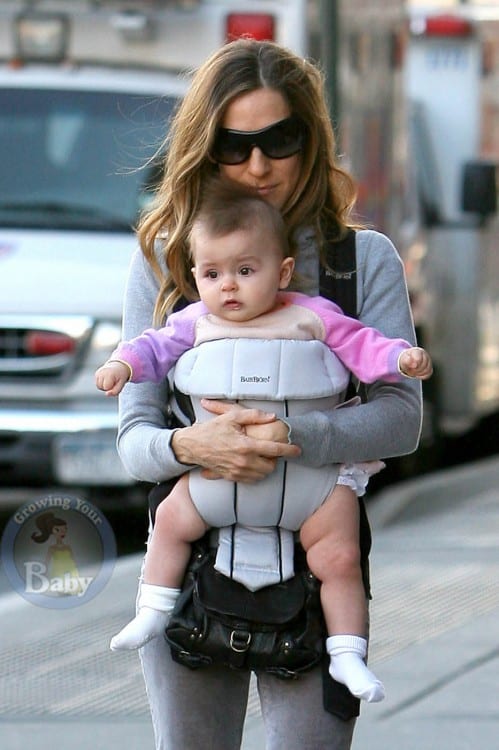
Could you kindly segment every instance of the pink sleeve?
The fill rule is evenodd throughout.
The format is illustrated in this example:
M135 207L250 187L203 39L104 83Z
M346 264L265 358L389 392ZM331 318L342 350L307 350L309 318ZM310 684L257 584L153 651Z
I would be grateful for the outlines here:
M131 382L159 382L163 380L182 354L193 346L195 333L195 326L198 318L207 311L202 303L194 303L180 311L169 316L164 327L160 329L147 329L139 336L127 342L122 342L113 353L111 359L116 359L126 362L132 369Z
M411 344L404 340L387 338L376 329L368 327L357 320L346 316L337 305L321 297L300 299L300 303L316 312L322 321L324 328L324 342L359 380L366 383L372 383L378 380L393 382L403 380L405 376L399 372L398 362L401 352L411 347Z

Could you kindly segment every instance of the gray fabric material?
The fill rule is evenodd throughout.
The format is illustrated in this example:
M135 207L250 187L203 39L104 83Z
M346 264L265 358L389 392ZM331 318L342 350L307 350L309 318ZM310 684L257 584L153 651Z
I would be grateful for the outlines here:
M214 667L193 671L173 662L165 640L158 637L139 650L146 683L153 721L157 750L205 750L211 748L218 750L239 750L248 696L250 674L221 667ZM315 668L298 680L284 681L263 673L258 676L258 688L266 730L266 750L345 750L349 749L356 720L344 721L322 710L322 677L320 668Z
M189 490L194 505L207 524L221 529L215 568L253 591L293 577L294 532L321 505L335 484L338 469L334 465L311 467L280 461L274 472L255 485L237 484L205 480L198 469L189 473ZM174 380L180 391L191 396L197 421L208 421L213 416L201 408L199 400L202 396L238 400L242 403L284 415L284 400L289 414L305 414L315 408L323 410L336 404L346 389L349 377L345 368L323 343L316 341L241 339L223 339L205 343L189 351L180 358L173 374ZM223 527L238 523L234 531ZM275 526L282 527L279 536ZM253 376L244 380L245 373Z
M254 399L272 402L277 401L317 398L344 393L350 379L346 369L324 343L315 340L257 339L238 338L234 339L222 339L206 342L188 351L179 358L174 373L174 380L180 391L192 395L235 400ZM273 408L270 403L267 408L272 412Z
M294 555L295 539L292 531L271 527L255 527L238 525L220 528L218 536L218 545L216 558L214 566L216 570L242 584L251 591L256 591L260 589L292 578L294 574Z
M203 479L197 469L189 473L189 488L192 499L200 514L209 526L218 527L237 523L252 526L279 526L295 531L299 529L303 523L323 502L336 482L339 467L333 464L326 467L302 467L288 461L284 470L284 462L280 460L274 472L260 481L258 491L250 484L237 483L237 500L234 496L234 484L230 482L217 482ZM284 499L281 504L281 499L284 477L286 471Z

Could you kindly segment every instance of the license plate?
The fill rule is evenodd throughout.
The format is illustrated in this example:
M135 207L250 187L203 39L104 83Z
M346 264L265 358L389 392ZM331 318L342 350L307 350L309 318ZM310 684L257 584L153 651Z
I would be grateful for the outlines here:
M104 435L100 433L83 433L76 435L66 435L58 436L54 443L54 467L57 480L63 483L94 485L129 485L134 482L123 467L115 446L115 434Z

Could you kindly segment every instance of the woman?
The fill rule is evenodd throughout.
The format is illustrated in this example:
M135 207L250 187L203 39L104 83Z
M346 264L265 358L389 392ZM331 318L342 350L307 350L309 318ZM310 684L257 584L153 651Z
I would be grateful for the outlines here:
M284 214L303 292L318 294L319 264L324 256L323 227L340 235L349 224L355 193L352 179L335 164L335 142L324 97L322 76L314 66L273 43L238 40L218 50L198 71L173 122L168 139L165 174L153 207L142 219L139 229L141 248L132 261L124 309L124 338L132 338L153 322L159 326L178 301L197 299L186 242L204 183L214 173L255 189ZM141 384L124 390L120 400L121 419L118 447L126 468L138 479L157 483L179 476L193 465L204 467L206 477L256 483L272 471L278 457L283 456L312 466L370 460L414 451L420 433L421 399L419 383L409 381L395 385L376 383L368 387L367 404L354 408L277 420L260 412L216 402L203 402L216 418L210 422L172 430L167 428L168 386ZM194 750L207 747L231 750L240 747L250 675L215 666L193 672L171 661L166 642L156 638L142 649L141 655L158 750L183 747ZM323 709L321 669L312 670L296 681L286 682L266 674L257 675L268 748L349 750L355 721L354 716L342 717ZM414 333L401 261L389 240L374 231L357 232L357 290L359 319L389 336L402 337L414 343ZM244 426L261 424L259 438L245 436Z

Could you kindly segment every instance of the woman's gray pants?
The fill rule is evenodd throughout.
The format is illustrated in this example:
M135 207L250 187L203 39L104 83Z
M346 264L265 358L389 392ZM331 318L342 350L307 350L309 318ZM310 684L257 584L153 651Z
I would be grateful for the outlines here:
M167 643L161 636L149 642L140 651L146 687L151 711L157 750L240 750L248 696L250 674L223 667L210 667L191 670L172 661ZM257 675L258 687L266 733L266 750L350 750L355 719L346 722L326 712L322 704L322 671L317 667L296 680L284 680L262 673Z

